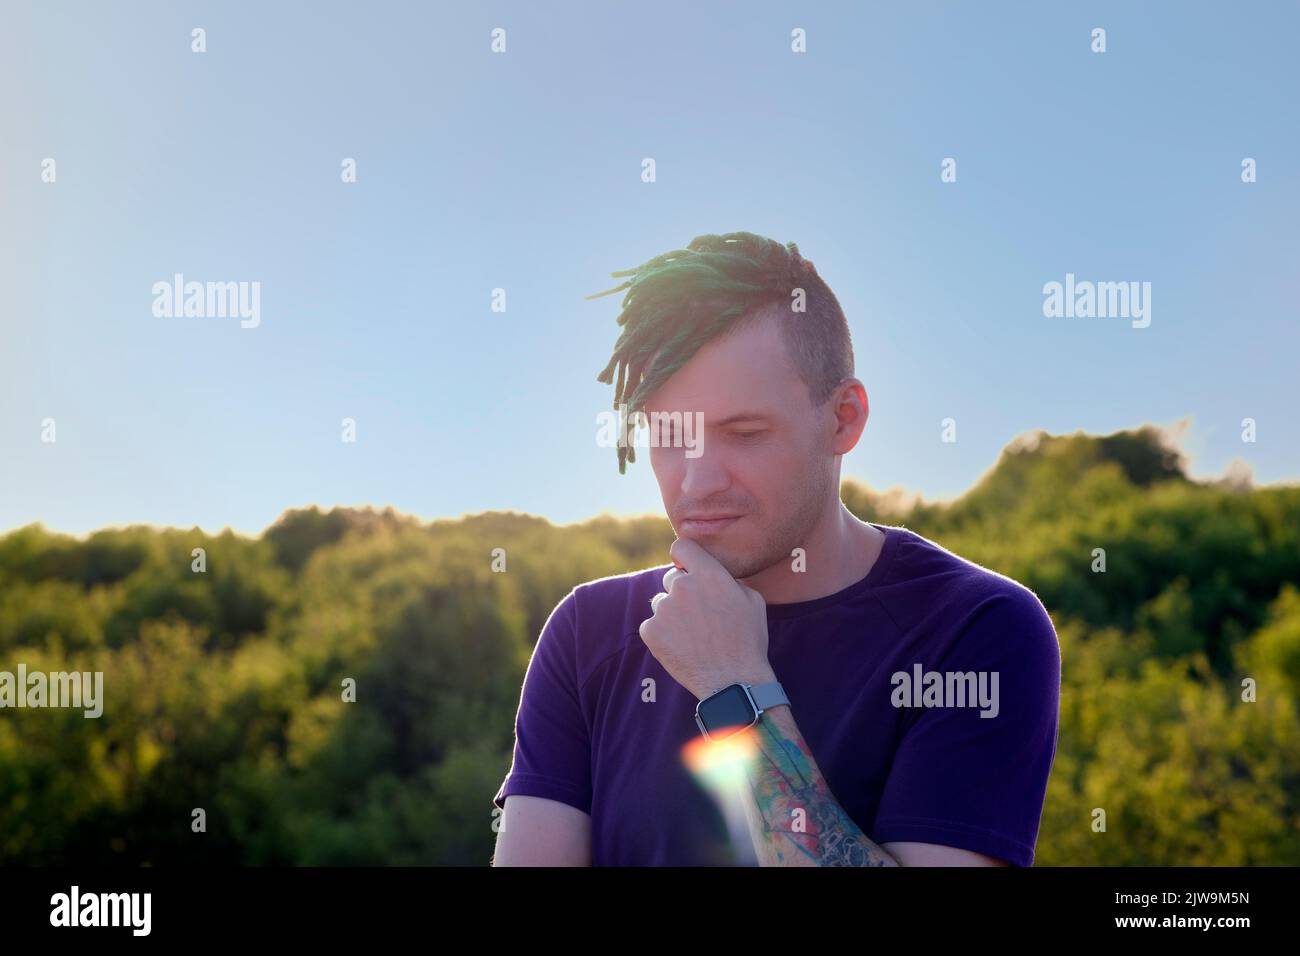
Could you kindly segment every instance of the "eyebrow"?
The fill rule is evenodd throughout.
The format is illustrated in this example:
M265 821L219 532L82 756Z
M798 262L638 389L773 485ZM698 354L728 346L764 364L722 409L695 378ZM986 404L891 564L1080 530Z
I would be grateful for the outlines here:
M746 411L734 414L714 423L714 427L722 427L734 423L742 421L768 421L770 416L765 413L756 411Z

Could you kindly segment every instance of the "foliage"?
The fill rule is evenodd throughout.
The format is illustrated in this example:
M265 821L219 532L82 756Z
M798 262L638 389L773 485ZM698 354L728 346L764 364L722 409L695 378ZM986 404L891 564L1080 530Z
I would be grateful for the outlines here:
M0 862L8 864L485 864L493 851L491 795L509 766L514 710L533 642L551 609L576 583L665 562L672 531L664 518L600 519L561 527L527 514L489 513L425 525L387 510L289 511L259 538L145 527L105 530L80 540L30 525L0 537L0 670L104 671L104 716L86 720L78 710L0 710ZM1056 621L1063 657L1060 736L1037 851L1043 865L1297 865L1300 851L1300 487L1192 482L1156 432L1141 430L1103 437L1031 435L1008 446L999 463L960 499L942 506L845 483L842 498L862 518L905 526L1036 590ZM194 548L206 549L206 571L193 571ZM206 833L191 832L194 810L205 812ZM356 702L343 700L344 680L355 680Z

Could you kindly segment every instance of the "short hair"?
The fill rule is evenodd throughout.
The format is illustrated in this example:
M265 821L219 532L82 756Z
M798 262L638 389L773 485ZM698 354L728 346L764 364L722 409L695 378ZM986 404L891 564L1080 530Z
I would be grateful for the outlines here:
M628 414L640 410L650 395L705 344L754 320L768 304L782 304L780 328L791 361L808 390L813 407L823 404L841 382L853 375L854 362L849 328L836 296L793 242L784 245L750 232L696 236L685 249L662 254L634 269L611 273L612 277L632 277L615 288L586 297L591 299L628 289L617 323L623 327L611 358L596 380L609 385L617 368L613 408L627 405ZM619 473L636 457L631 443L618 443ZM805 312L796 312L789 308L795 288L803 290Z

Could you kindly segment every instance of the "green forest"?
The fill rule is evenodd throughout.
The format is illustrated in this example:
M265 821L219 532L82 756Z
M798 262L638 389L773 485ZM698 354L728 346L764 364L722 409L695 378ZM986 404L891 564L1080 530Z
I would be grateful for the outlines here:
M541 518L497 512L425 523L389 510L289 510L258 538L138 525L72 538L33 524L0 536L0 671L103 671L104 714L95 720L74 709L0 709L0 864L484 865L495 843L493 794L510 764L514 710L533 643L552 608L578 582L664 563L674 533L662 516L556 526ZM1034 589L1053 617L1062 647L1061 731L1038 843L1037 865L1298 865L1300 854L1300 487L1189 479L1183 459L1148 428L1108 435L1022 436L967 493L950 503L911 502L846 481L843 500L862 519L904 526ZM355 681L356 702L342 699L348 678Z

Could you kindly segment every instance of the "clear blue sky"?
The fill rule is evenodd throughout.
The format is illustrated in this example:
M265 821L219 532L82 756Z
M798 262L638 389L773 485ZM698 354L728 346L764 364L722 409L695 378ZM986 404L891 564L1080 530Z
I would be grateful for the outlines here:
M596 446L596 417L613 395L594 378L610 356L619 296L584 301L623 270L705 233L746 230L797 243L836 291L849 319L873 414L863 441L845 460L845 476L943 499L968 489L1014 435L1029 429L1097 432L1190 418L1194 474L1219 474L1233 457L1246 458L1262 483L1300 478L1296 375L1300 335L1300 139L1296 4L664 3L8 3L0 48L0 531L36 521L70 533L135 522L259 532L288 507L375 504L430 518L493 509L528 511L559 521L662 510L647 459L618 475L614 450ZM1082 279L1152 282L1152 324L1043 318L1041 286L1070 272ZM261 326L242 330L236 319L155 319L151 286L179 272L197 281L261 281ZM958 183L940 183L940 160L957 158ZM190 52L191 28L206 28L208 53ZM358 183L339 181L344 156L358 160ZM957 419L957 444L939 441L941 419ZM1239 422L1257 419L1259 442L1242 444ZM792 28L807 29L808 53L790 52ZM506 28L508 52L489 52L492 28ZM1259 182L1241 183L1240 161L1257 159ZM339 441L344 416L357 419L358 442ZM1107 53L1089 51L1094 26L1107 29ZM507 289L508 312L490 311L490 291ZM656 159L658 182L640 182L642 158ZM57 160L57 183L39 181L44 157ZM57 442L40 443L44 418L56 419Z

